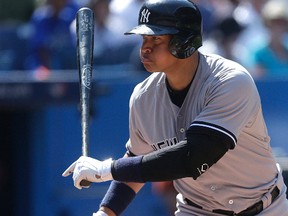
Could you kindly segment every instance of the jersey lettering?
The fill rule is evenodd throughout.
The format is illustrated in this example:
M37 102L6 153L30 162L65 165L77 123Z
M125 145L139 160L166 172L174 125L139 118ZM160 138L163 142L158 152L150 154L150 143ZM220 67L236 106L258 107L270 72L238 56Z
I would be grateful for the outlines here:
M156 151L165 147L174 145L178 143L178 141L176 137L173 138L167 139L166 139L157 143L151 145L151 146L154 150L155 151Z

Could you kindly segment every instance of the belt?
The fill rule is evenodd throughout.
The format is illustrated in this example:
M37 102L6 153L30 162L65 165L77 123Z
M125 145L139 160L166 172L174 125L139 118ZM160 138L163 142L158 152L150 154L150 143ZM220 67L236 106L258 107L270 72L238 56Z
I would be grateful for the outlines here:
M213 212L224 215L233 216L254 216L260 213L263 209L263 202L261 199L260 201L256 203L244 210L238 213L236 213L233 211L224 210L220 209L215 209L211 211ZM276 185L270 193L271 195L271 204L277 198L280 192L279 188ZM196 204L190 200L186 198L184 199L188 205L198 208L203 209L202 206Z

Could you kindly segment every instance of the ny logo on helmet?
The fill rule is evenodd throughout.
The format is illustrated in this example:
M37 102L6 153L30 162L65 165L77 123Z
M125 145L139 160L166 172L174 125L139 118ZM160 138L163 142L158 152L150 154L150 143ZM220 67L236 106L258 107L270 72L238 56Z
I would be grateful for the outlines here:
M150 13L148 9L143 9L141 13L140 23L141 22L142 23L148 23L149 21L149 17L151 13Z

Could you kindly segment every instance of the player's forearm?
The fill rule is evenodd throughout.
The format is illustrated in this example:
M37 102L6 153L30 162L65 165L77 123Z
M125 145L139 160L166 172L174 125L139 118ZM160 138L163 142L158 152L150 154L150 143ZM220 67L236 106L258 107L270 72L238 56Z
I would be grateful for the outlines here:
M204 171L200 168L205 164L205 171L219 160L228 150L233 148L232 140L227 136L215 130L208 128L199 128L195 126L187 131L187 139L180 142L176 145L167 147L158 151L150 153L146 155L119 159L113 162L111 169L113 179L123 182L143 182L168 181L188 177L192 177L196 180Z
M144 183L128 182L122 182L127 185L132 189L133 189L136 194L137 194L144 185ZM127 152L126 152L124 156L123 157L123 158L127 158L130 157Z
M114 161L111 168L111 172L114 180L125 182L134 182L143 183L149 181L158 181L172 180L181 177L183 177L184 173L183 166L175 165L180 168L175 169L170 166L166 165L169 164L176 165L170 162L178 156L173 153L174 152L172 148L160 150L159 152L153 152L147 155L142 156L138 156L126 158L122 158ZM152 156L156 156L150 161L145 161L145 158ZM162 152L165 156L161 158L162 159L157 158L157 154L162 154ZM145 163L150 163L152 162L154 166L146 166ZM158 163L161 160L167 161L159 164ZM170 149L172 149L172 154L170 154ZM174 176L177 172L177 177ZM180 174L182 175L178 175L178 171ZM146 167L148 169L148 173L147 171ZM145 170L142 168L145 167ZM166 164L165 166L162 164Z

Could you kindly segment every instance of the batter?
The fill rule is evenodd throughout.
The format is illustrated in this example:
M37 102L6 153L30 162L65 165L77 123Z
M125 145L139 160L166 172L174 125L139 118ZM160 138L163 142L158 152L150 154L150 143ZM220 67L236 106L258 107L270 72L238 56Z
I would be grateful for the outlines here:
M175 188L178 192L176 216L201 215L201 216L232 215L251 216L255 215L268 216L288 216L288 203L286 199L286 189L280 169L272 154L270 140L262 113L261 102L255 83L247 70L237 63L216 55L202 53L197 49L202 46L202 18L198 7L189 0L147 0L139 11L138 26L125 34L140 34L143 39L140 56L145 69L153 74L136 86L130 98L130 113L129 117L130 137L126 145L127 151L124 157L117 160L110 159L102 161L82 156L71 165L62 175L67 176L72 173L75 187L82 189L81 181L85 179L92 182L100 182L113 180L107 192L94 216L120 215L134 198L145 182L166 181L173 180Z

